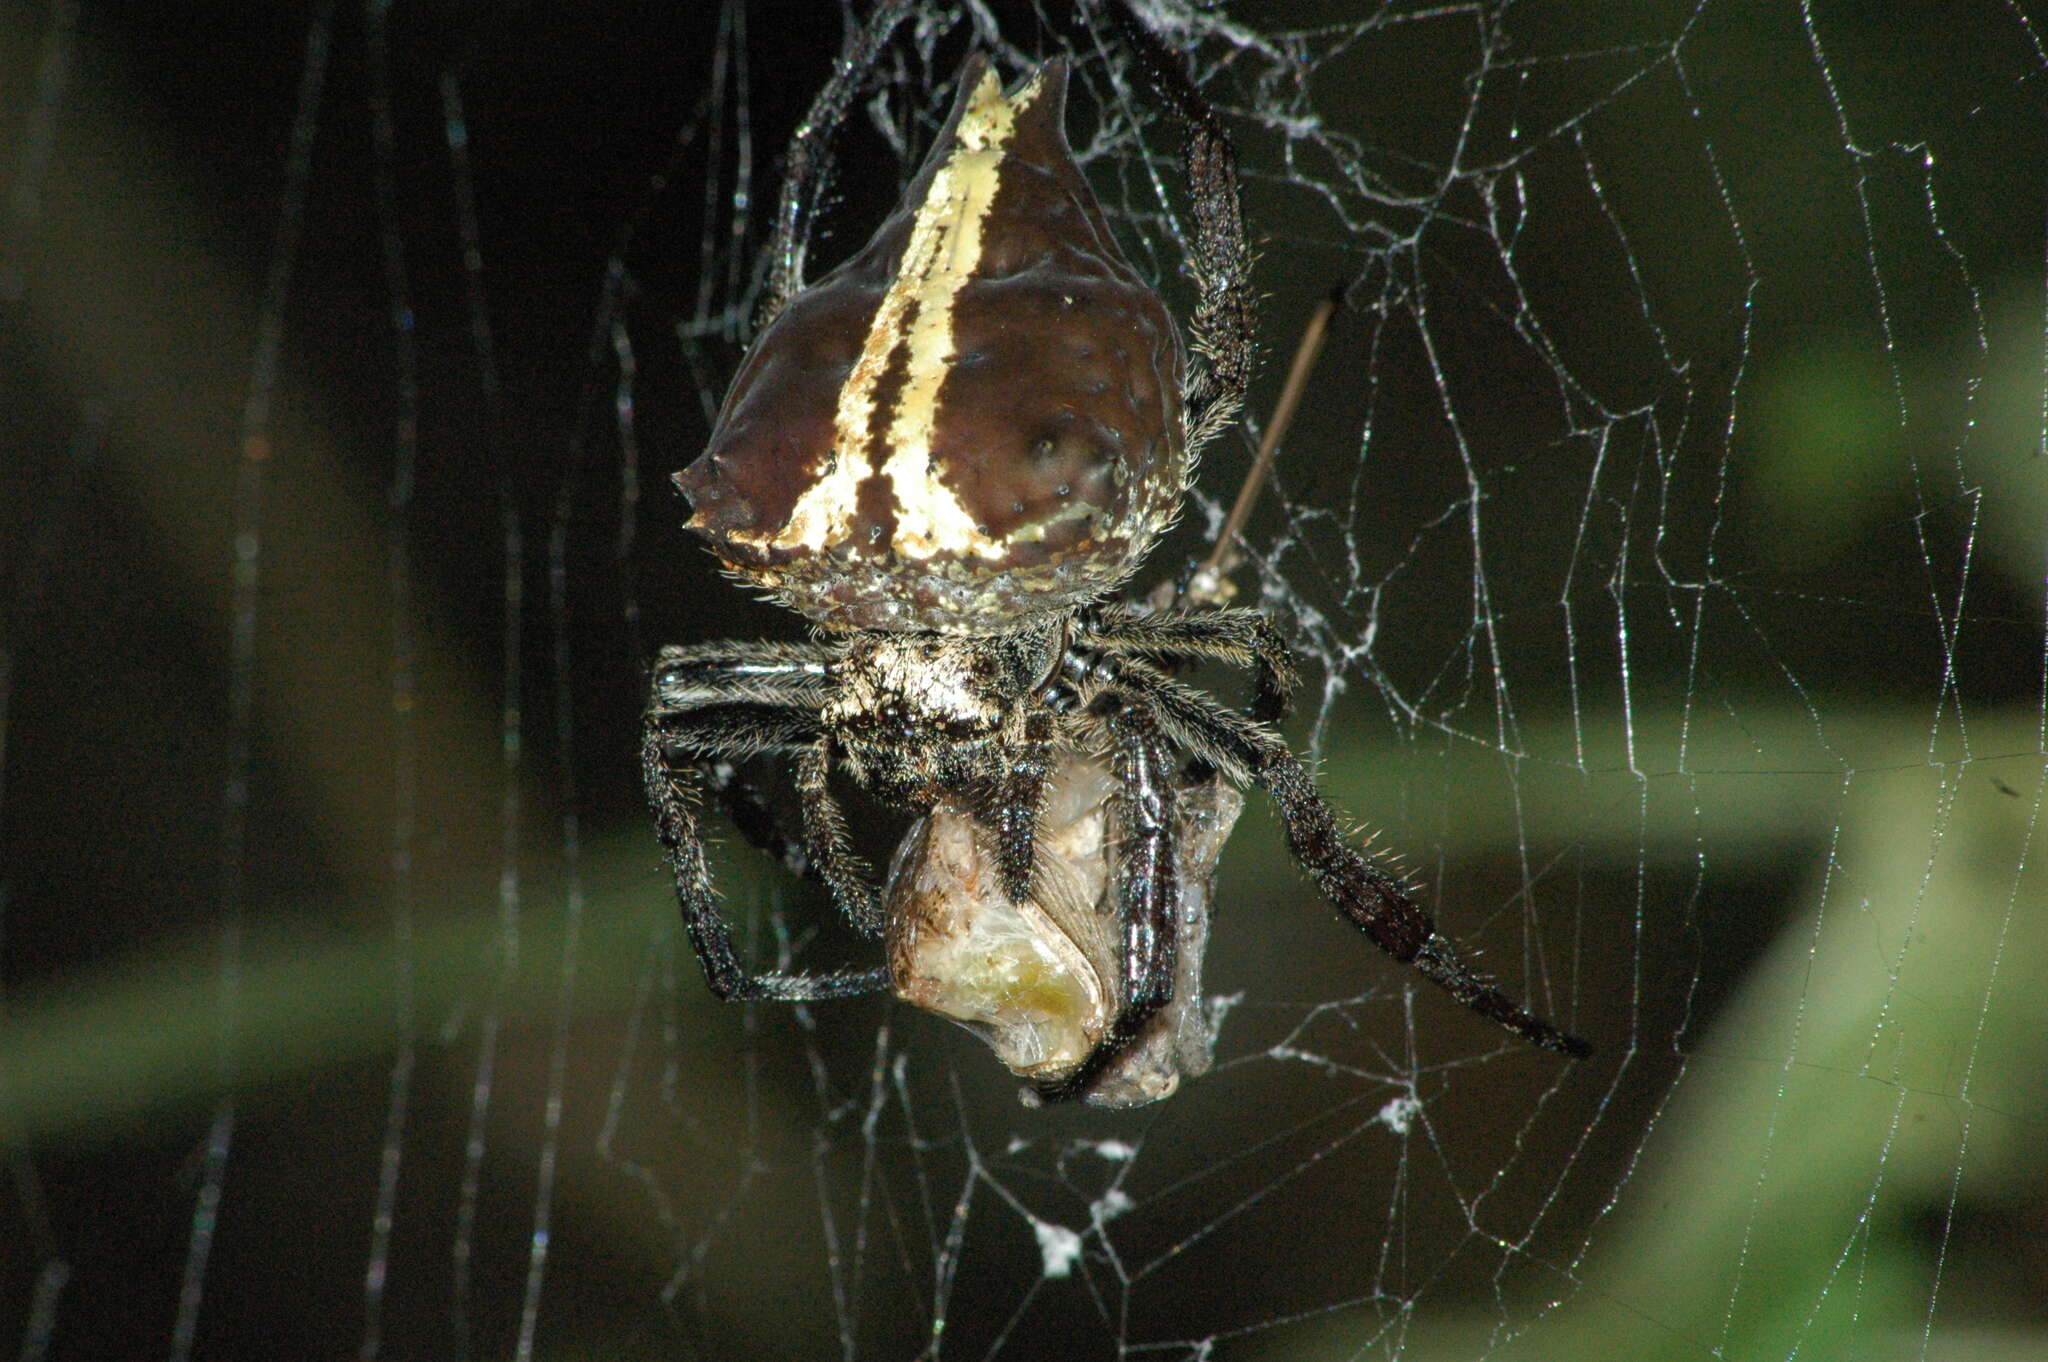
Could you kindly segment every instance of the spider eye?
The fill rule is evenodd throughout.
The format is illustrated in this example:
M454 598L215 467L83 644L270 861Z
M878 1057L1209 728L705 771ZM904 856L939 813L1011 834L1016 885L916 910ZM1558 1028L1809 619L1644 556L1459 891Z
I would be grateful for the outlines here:
M742 364L704 454L677 478L694 511L690 524L725 562L819 620L842 627L982 631L1025 614L1071 608L1125 578L1175 511L1187 474L1180 392L1185 361L1171 314L1126 261L1066 142L1062 124L1067 68L1056 60L1008 95L980 56L969 61L953 115L899 207L858 254L786 305Z

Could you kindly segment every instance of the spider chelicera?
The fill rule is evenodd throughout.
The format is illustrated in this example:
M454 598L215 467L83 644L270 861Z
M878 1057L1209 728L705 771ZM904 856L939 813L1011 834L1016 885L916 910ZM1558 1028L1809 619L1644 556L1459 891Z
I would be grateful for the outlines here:
M829 129L852 100L874 51L848 53L796 137L773 242L768 321L737 375L704 454L677 477L699 532L732 573L810 618L817 636L803 643L729 642L665 648L655 662L643 744L644 775L687 931L715 995L729 1000L818 1001L887 990L979 1029L1038 1099L1129 1105L1158 1098L1207 1063L1207 1029L1193 997L1214 867L1247 785L1272 797L1294 856L1333 905L1379 948L1533 1045L1579 1057L1587 1044L1532 1016L1463 960L1399 879L1352 844L1299 760L1275 731L1295 681L1283 639L1259 612L1217 605L1136 607L1116 597L1179 510L1196 452L1238 412L1253 364L1254 311L1232 144L1172 58L1132 21L1124 23L1139 68L1184 130L1196 307L1190 365L1169 310L1125 260L1064 139L1065 62L1052 60L1007 95L983 57L968 60L954 109L900 205L861 251L810 288L800 287L800 248L821 188ZM707 875L699 819L703 793L717 797L747 839L822 882L855 929L887 940L887 966L814 974L751 972L739 960ZM915 819L882 883L857 854L831 778L838 771ZM739 763L762 756L793 760L803 836L783 835L770 805L740 780ZM1251 668L1254 694L1242 713L1175 679L1177 670L1208 661Z

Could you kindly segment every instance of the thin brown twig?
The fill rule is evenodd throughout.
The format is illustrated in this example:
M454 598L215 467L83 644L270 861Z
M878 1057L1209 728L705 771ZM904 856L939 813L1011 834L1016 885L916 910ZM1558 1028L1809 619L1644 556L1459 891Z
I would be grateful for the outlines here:
M1237 550L1237 540L1269 475L1282 439L1293 419L1310 376L1327 339L1329 325L1341 305L1341 291L1333 290L1319 305L1301 334L1283 390L1264 432L1252 466L1206 561L1199 567L1190 584L1190 595L1214 590L1242 559Z

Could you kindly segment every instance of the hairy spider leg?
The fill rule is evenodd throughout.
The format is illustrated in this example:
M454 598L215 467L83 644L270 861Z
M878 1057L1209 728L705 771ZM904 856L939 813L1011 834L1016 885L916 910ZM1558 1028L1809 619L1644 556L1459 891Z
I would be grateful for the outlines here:
M641 756L649 801L655 812L657 833L670 866L684 925L713 995L728 1001L812 1002L886 991L888 980L886 969L844 970L822 975L749 972L738 960L730 929L715 898L704 859L702 837L690 805L692 764L671 761L669 745L697 737L695 720L714 727L720 719L709 711L686 715L649 715ZM712 745L700 738L699 747Z
M1275 733L1139 661L1123 666L1120 681L1151 704L1170 739L1241 783L1255 783L1270 794L1283 820L1290 849L1327 899L1379 948L1396 961L1411 966L1471 1010L1541 1048L1575 1057L1590 1055L1592 1046L1523 1010L1493 982L1470 966L1396 877L1351 847L1339 829L1332 809L1294 753Z
M798 755L795 772L806 838L819 870L841 912L864 936L879 937L883 927L883 911L870 866L853 850L843 811L828 784L835 741L829 733L822 733Z
M1181 125L1194 231L1185 253L1199 296L1189 323L1194 352L1184 383L1186 446L1191 456L1230 423L1242 405L1256 362L1256 305L1251 283L1252 258L1242 215L1234 147L1218 116L1194 87L1181 63L1121 0L1106 7L1152 89Z
M812 687L821 695L832 652L828 645L813 643L738 643L725 641L662 648L652 670L654 704L672 710L698 707L702 699L691 699L694 691L709 684L719 696L728 695L733 684L748 677L773 679L779 689ZM802 838L787 831L772 802L755 787L734 761L720 759L699 763L698 779L718 800L744 840L797 876L820 882L823 878Z
M918 0L882 0L865 23L847 34L831 73L793 134L787 151L784 179L765 256L769 263L768 284L755 320L756 330L764 328L804 286L804 255L815 223L829 191L834 164L831 140L855 98L875 76L882 50L898 25L915 10Z
M1057 758L1055 714L1045 709L1035 709L1024 715L1022 739L1015 743L1002 776L971 796L971 812L996 837L998 869L1006 895L1018 902L1030 897L1038 826L1044 812L1048 784Z
M1140 612L1123 605L1104 605L1085 617L1080 637L1085 647L1130 654L1173 668L1212 661L1254 671L1254 691L1248 712L1258 723L1275 724L1288 713L1299 678L1280 633L1263 614L1248 608L1213 608Z
M643 731L642 771L660 842L668 859L685 928L713 994L725 1000L803 1002L871 994L889 987L886 969L844 970L822 975L750 973L738 960L730 929L717 902L703 854L702 832L692 805L707 782L704 768L760 756L801 756L814 748L820 738L817 705L830 650L823 645L719 643L664 650L656 666L654 691ZM812 846L821 874L828 874L825 858Z
M1065 1078L1036 1087L1041 1102L1065 1101L1084 1096L1110 1064L1173 997L1180 903L1176 837L1177 817L1173 754L1150 708L1135 695L1113 685L1101 688L1089 702L1088 715L1108 730L1116 782L1121 844L1116 881L1121 942L1117 986L1118 1006L1110 1025L1077 1070Z
M1124 840L1117 873L1118 914L1123 933L1117 1012L1106 1032L1074 1074L1036 1088L1038 1099L1049 1102L1081 1098L1173 996L1176 969L1179 886L1173 751L1150 707L1139 696L1115 685L1124 653L1170 665L1216 661L1253 670L1256 678L1252 713L1258 723L1276 722L1287 710L1298 678L1277 632L1261 614L1244 608L1143 614L1108 604L1083 614L1064 663L1060 686L1068 696L1090 695L1087 717L1108 729L1119 788L1119 811Z

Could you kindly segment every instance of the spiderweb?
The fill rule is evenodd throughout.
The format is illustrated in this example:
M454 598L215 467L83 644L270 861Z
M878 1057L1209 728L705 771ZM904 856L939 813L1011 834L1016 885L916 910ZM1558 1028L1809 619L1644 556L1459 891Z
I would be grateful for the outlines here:
M18 1357L2028 1357L2048 1349L2043 813L2048 492L2048 49L2018 4L1145 4L1239 143L1265 313L1251 429L1219 440L1156 576L1181 572L1217 530L1308 312L1334 288L1346 305L1247 537L1237 587L1288 632L1309 682L1287 735L1509 992L1597 1045L1579 1065L1505 1041L1334 924L1256 811L1225 852L1208 976L1221 1026L1216 1069L1150 1109L1030 1111L973 1038L888 1002L733 1009L711 1002L675 921L633 772L643 659L661 642L796 635L797 622L720 581L682 534L667 475L695 455L744 344L783 144L866 5L553 8L100 7L57 1L2 17L8 190L0 221L5 633L0 638L0 1122L10 1158L0 1279ZM808 251L814 276L863 241L921 154L970 45L1013 75L1058 50L1077 62L1069 131L1133 258L1186 313L1176 144L1102 32L1026 5L932 0L893 37L837 143L841 170ZM867 948L744 846L719 845L714 866L751 958L824 968Z

